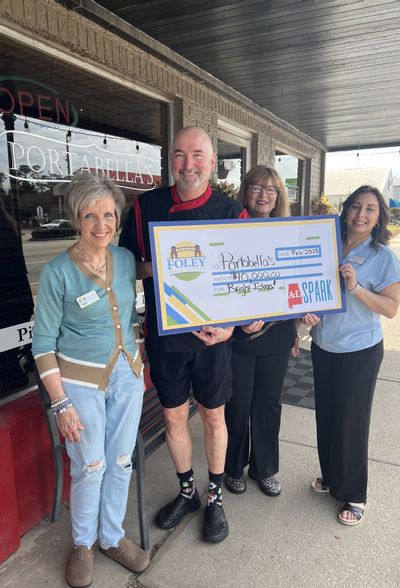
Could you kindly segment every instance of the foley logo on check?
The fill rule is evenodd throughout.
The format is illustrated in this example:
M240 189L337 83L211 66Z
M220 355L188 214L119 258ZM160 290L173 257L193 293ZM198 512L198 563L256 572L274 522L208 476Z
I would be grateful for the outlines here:
M191 281L197 278L206 271L206 265L205 267L206 257L202 253L200 245L189 241L181 241L170 246L170 254L166 261L169 275L184 281Z

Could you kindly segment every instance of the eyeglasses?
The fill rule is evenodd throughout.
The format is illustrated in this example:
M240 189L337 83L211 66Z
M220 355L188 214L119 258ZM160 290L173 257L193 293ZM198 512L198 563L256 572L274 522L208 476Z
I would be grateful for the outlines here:
M266 186L249 184L248 188L251 191L255 194L261 194L263 190L265 191L268 196L271 196L278 195L279 191L278 188L271 186Z

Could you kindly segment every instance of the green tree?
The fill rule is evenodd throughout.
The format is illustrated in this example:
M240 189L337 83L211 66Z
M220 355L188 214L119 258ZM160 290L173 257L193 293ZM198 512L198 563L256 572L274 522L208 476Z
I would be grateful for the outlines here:
M229 197L234 199L237 197L239 190L232 184L225 181L220 181L216 180L213 178L211 178L210 181L211 188L215 191L219 191L223 192L229 196Z
M336 208L333 205L329 199L327 195L322 194L317 198L313 199L311 203L311 211L313 215L317 215L336 214L337 212Z

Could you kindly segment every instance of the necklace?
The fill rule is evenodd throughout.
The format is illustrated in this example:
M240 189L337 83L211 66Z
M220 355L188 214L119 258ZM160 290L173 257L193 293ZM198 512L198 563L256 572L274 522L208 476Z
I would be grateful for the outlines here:
M91 263L87 257L87 255L83 248L81 246L77 245L77 251L79 258L82 263L86 264L96 273L103 274L106 269L107 261L107 257L106 257L104 262L101 266L97 267Z

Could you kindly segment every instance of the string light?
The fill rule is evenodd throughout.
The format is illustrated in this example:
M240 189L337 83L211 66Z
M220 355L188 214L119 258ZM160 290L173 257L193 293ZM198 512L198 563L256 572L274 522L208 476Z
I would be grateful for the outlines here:
M72 133L70 128L68 129L64 126L59 126L55 124L51 123L45 124L43 120L39 122L35 119L30 121L31 125L34 125L33 129L34 131L34 127L40 127L45 129L49 129L53 131L58 131L66 133L67 137L71 137ZM75 126L74 129L74 135L79 135L87 137L99 138L103 134L99 133L90 133L82 130L78 130ZM111 136L113 142L119 142L134 141L134 140L127 138L115 136ZM138 141L136 139L136 151L138 155L140 151L140 146ZM103 144L106 146L107 142L106 133L103 140ZM162 148L158 145L154 145L150 143L148 145L153 147L157 147ZM21 120L22 117L17 116ZM25 125L24 123L24 127L27 128ZM106 143L104 143L105 139Z
M54 124L44 124L35 120L30 123L42 128L58 131L65 132L69 138L73 135L70 129L67 131L66 127L61 127ZM97 138L101 137L101 133L93 133L85 132L74 127L74 135L81 135L87 137L92 137ZM116 141L131 141L131 139L121 137L113 136L112 139Z
M106 135L104 135L103 144L104 145L106 146L107 144L107 140Z
M29 129L29 124L27 120L27 117L25 117L24 127L25 129Z

